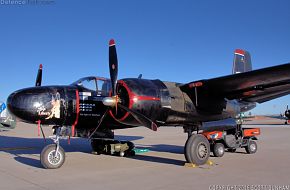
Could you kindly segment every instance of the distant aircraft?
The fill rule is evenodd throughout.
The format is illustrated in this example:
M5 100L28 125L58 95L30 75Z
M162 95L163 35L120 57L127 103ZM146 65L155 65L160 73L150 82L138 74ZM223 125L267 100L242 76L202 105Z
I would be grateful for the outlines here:
M0 101L0 130L3 129L11 129L15 128L16 124L16 120L14 116L9 113L6 108L6 104L5 103Z
M40 158L42 165L46 168L59 168L64 163L65 153L59 144L59 138L67 136L76 136L90 139L93 150L99 153L106 152L117 153L121 156L129 154L133 147L132 143L114 141L114 134L112 130L143 126L155 131L161 126L183 126L184 132L189 133L184 149L185 158L187 162L201 165L206 163L210 155L210 144L208 140L202 133L204 123L211 122L208 126L222 130L227 130L226 126L231 128L235 127L242 128L235 121L236 116L255 107L257 103L261 103L289 94L290 90L290 63L252 71L250 55L247 51L236 49L232 75L204 80L199 80L183 84L158 80L151 80L140 78L128 78L117 80L118 70L117 54L114 40L109 41L109 57L110 79L99 77L85 77L67 86L41 86L42 76L42 65L40 65L36 80L35 87L27 88L16 91L9 96L7 102L9 110L16 116L26 122L38 124L39 128L43 125L53 125L54 135L53 139L55 144L46 146L42 151ZM224 138L230 141L237 137L245 144L247 152L253 153L258 149L254 138L245 138L239 135L242 131L230 130L227 132L230 138ZM235 143L228 143L228 147L235 149Z
M285 118L286 119L285 124L290 124L290 109L289 111L288 106L287 104L286 110L284 114Z

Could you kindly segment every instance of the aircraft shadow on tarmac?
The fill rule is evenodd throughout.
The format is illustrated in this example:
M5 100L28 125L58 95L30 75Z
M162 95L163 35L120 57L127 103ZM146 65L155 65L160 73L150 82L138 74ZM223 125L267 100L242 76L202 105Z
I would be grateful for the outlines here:
M40 163L39 156L44 146L48 145L53 143L51 139L46 139L46 141L42 138L24 138L18 137L4 136L0 135L0 152L4 152L13 155L15 160L20 163L34 167L38 168L42 168ZM64 139L60 142L63 149L67 152L81 152L90 154L92 151L89 140L88 139L78 138L74 138L70 140L70 144L67 143L68 141ZM115 135L116 138L119 139L132 141L137 140L145 138L140 136L129 136ZM25 155L29 155L29 157L25 157ZM34 156L36 158L30 158Z
M145 161L158 163L165 164L175 165L179 166L183 166L185 162L184 160L180 160L169 158L160 157L148 155L136 155L132 157L128 157L132 159Z
M184 147L182 146L173 145L163 144L159 144L147 146L139 144L136 144L136 148L139 149L149 149L150 151L159 152L169 153L178 154L184 154ZM184 160L180 160L169 158L155 156L144 154L138 154L132 157L128 157L132 159L145 161L158 163L165 164L175 165L179 166L183 166L185 162Z
M42 168L39 158L42 148L47 145L53 143L51 139L46 139L46 143L43 138L26 138L6 136L0 135L0 152L5 152L11 154L17 162L37 168ZM75 138L71 140L69 145L66 140L61 140L61 145L66 152L79 152L91 154L92 150L90 144L90 143L87 139L79 138ZM128 157L130 159L140 160L150 162L165 164L180 166L183 166L185 162L184 159L179 160L177 159L155 156L144 153ZM170 153L177 154L183 154L184 148L183 146L163 144L150 145L150 146L140 144L136 144L136 149L149 149L149 151L158 152ZM115 135L116 139L131 141L139 140L145 138L140 136L131 136ZM240 151L239 149L234 153L227 153L230 154L247 154L241 149ZM29 157L24 156L29 154Z

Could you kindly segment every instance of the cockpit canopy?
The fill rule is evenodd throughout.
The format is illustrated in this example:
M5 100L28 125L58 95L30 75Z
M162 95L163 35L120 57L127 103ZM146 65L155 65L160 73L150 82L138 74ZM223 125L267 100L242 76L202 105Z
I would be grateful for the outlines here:
M97 95L102 96L109 96L109 94L112 88L111 87L111 83L110 79L106 78L98 77L86 77L82 78L71 84L74 85L75 85L89 91L93 91L97 93Z

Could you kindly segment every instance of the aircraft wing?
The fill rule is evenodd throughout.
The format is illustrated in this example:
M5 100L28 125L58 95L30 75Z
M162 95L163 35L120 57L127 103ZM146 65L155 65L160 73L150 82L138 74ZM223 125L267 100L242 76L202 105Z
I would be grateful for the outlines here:
M206 80L201 80L188 83L180 86L181 90L189 95L190 98L198 105L205 108L209 105L219 103L225 99L232 100L236 99L247 102L256 102L261 103L286 95L290 93L290 63L280 65L247 72L230 75Z

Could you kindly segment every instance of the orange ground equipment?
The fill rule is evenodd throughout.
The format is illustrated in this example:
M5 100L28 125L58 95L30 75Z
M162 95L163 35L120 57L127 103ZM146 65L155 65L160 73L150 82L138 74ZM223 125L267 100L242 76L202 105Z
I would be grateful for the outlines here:
M217 157L222 157L226 149L229 152L235 152L237 148L245 148L245 149L248 154L252 154L256 152L257 150L257 143L254 141L258 140L256 136L260 135L260 128L242 128L241 125L237 125L237 127L232 129L221 131L217 130L213 131L206 131L202 133L209 141L210 143L211 152L213 152L213 155Z

